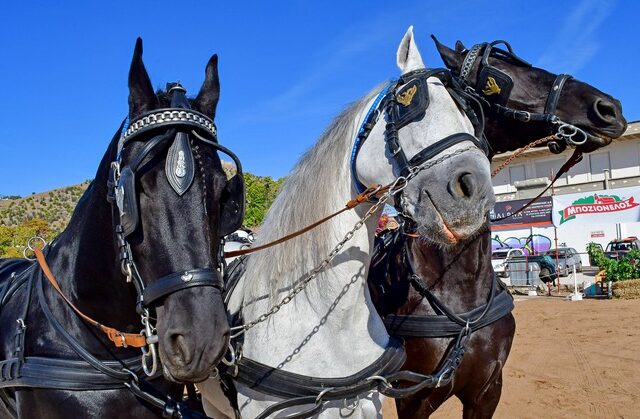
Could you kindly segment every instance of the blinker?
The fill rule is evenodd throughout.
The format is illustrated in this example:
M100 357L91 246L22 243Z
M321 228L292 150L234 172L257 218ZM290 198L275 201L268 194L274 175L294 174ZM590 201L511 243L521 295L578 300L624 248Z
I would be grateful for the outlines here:
M396 130L423 117L429 104L429 98L427 80L425 77L419 77L409 81L394 92L395 101L392 101L392 107L391 112L393 112L396 126Z
M123 233L126 238L128 236L136 230L139 218L137 200L137 196L135 188L135 175L129 166L123 168L115 191L116 203L120 211L120 219L123 229Z
M502 105L506 104L509 98L513 86L513 82L510 76L494 67L490 66L483 67L478 76L476 91L481 92L482 94L488 101Z

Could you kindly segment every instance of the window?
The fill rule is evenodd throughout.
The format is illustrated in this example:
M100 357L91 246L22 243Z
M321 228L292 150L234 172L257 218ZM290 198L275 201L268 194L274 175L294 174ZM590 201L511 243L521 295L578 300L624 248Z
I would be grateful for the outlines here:
M609 152L602 152L604 153L590 154L589 156L590 170L591 176L591 180L604 180L604 170L609 170L611 169Z
M513 166L509 167L510 183L512 184L517 181L521 181L526 180L526 176L525 167L524 165L519 165L517 166Z
M557 159L539 161L535 162L536 177L543 178L541 177L546 177L551 180L555 174L561 168L565 161L564 159L560 158L555 158ZM560 177L556 184L559 185L567 185L567 175L565 174Z

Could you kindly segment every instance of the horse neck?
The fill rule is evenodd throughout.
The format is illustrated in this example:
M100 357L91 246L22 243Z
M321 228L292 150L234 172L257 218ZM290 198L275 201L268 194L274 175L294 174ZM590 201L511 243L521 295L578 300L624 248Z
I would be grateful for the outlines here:
M419 241L413 241L410 247L415 269L434 294L438 298L455 312L463 312L468 311L485 303L493 276L492 266L490 260L490 231L488 230L474 239L462 243L451 249L444 249Z
M65 294L86 314L116 327L123 327L140 321L135 311L136 296L132 285L126 283L120 271L117 256L117 247L114 234L112 208L107 199L107 184L110 162L115 159L117 141L114 139L101 162L95 178L80 200L66 229L51 244L47 257L51 269ZM61 301L50 288L46 287L51 295L50 301Z
M349 375L365 367L378 357L389 340L380 318L375 312L365 284L378 214L375 214L346 244L327 269L323 271L290 303L283 306L278 313L248 332L243 346L246 356L269 365L278 366L290 371L324 377ZM256 245L272 240L301 228L341 208L355 196L347 158L352 142L342 138L342 142L321 140L290 175L268 214ZM255 254L248 261L242 312L245 321L251 321L271 308L323 260L364 215L366 208L344 213L315 229L283 244ZM341 134L354 138L355 123L351 121L352 127ZM329 348L325 342L333 342Z

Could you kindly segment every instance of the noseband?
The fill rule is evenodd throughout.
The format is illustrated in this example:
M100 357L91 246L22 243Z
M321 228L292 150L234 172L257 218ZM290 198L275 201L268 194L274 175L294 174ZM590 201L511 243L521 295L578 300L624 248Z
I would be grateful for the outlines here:
M221 221L231 223L222 230L237 229L241 225L244 211L244 198L241 166L238 157L228 149L217 142L217 131L214 123L209 117L191 109L182 85L169 83L167 90L171 99L171 107L150 112L137 117L122 134L119 142L116 161L112 162L108 185L108 201L112 203L117 214L115 226L121 269L127 281L133 283L138 294L136 310L141 316L144 329L142 333L146 338L148 349L143 347L143 369L148 376L155 375L157 368L157 347L158 337L150 319L149 308L170 294L189 288L208 286L223 291L223 282L219 270L210 268L200 268L172 273L157 280L146 286L136 266L128 237L136 231L140 223L140 214L136 189L136 175L141 166L153 154L165 149L173 139L167 153L165 174L168 182L176 193L181 196L189 189L194 179L195 165L191 147L193 142L201 141L230 156L238 167L235 177L228 181L227 187L231 186L232 190L227 192L237 195L229 200L231 207L224 206L221 210ZM141 140L145 144L123 165L122 152L133 143ZM146 141L143 134L162 131ZM219 269L224 261L221 252L216 260ZM153 366L147 367L149 359Z
M426 168L426 163L437 155L454 145L467 141L472 143L489 157L491 149L483 134L484 122L481 105L470 95L461 88L446 69L420 69L405 74L396 81L391 81L379 93L366 115L357 135L351 155L351 171L358 194L367 189L357 177L356 162L359 151L382 114L385 116L386 124L384 133L386 149L401 179L407 181ZM438 77L454 100L467 115L475 127L475 136L465 132L452 134L428 146L409 159L400 143L399 130L410 123L422 120L429 105L428 81L429 77Z
M536 122L546 124L550 134L555 134L559 139L564 140L564 144L553 141L547 143L551 151L557 154L563 151L567 144L574 146L583 145L592 136L580 128L561 120L556 114L557 106L565 83L573 77L566 74L559 74L554 81L547 98L543 112L539 113L512 109L507 105L514 82L508 74L489 64L489 57L507 61L523 67L531 67L531 64L516 55L508 42L499 40L489 43L476 44L467 53L462 64L459 79L461 85L465 86L465 90L473 95L497 115L513 119L520 122ZM469 79L472 68L480 56L477 80L474 87L470 84ZM505 45L506 50L496 47L499 43ZM479 53L484 49L481 57Z

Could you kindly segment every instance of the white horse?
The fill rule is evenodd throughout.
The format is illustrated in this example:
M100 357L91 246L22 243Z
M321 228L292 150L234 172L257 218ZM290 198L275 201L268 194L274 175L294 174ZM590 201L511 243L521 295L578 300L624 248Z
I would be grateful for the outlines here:
M366 279L380 206L323 271L299 295L266 320L246 331L242 346L243 356L282 370L312 377L347 377L364 369L379 358L389 343L389 336L370 299ZM358 130L382 89L379 87L339 115L313 148L304 156L289 176L268 213L255 246L268 242L302 228L342 207L359 192L354 177L366 187L389 184L399 177L397 163L385 146L385 117L379 118L357 155L352 176L351 155ZM429 160L402 192L402 211L415 221L421 234L446 247L477 233L494 201L488 160L473 141L462 141L450 146ZM252 254L247 261L247 270L231 299L229 311L240 312L245 324L265 313L295 288L314 267L318 266L372 206L364 204L352 211L348 211L307 233L277 246ZM422 92L394 92L400 103L411 102L413 95L427 94L429 103L427 111L399 129L399 141L408 159L442 139L456 133L473 133L473 126L437 77L429 77ZM339 417L346 404L351 405L350 418L381 417L382 396L375 390L356 399L328 402L319 417ZM253 418L281 399L237 384L239 409L243 418ZM218 380L213 378L199 385L207 414L213 417L235 416L220 389ZM410 26L397 50L397 63L403 75L425 68ZM287 414L306 410L309 406L287 409Z

